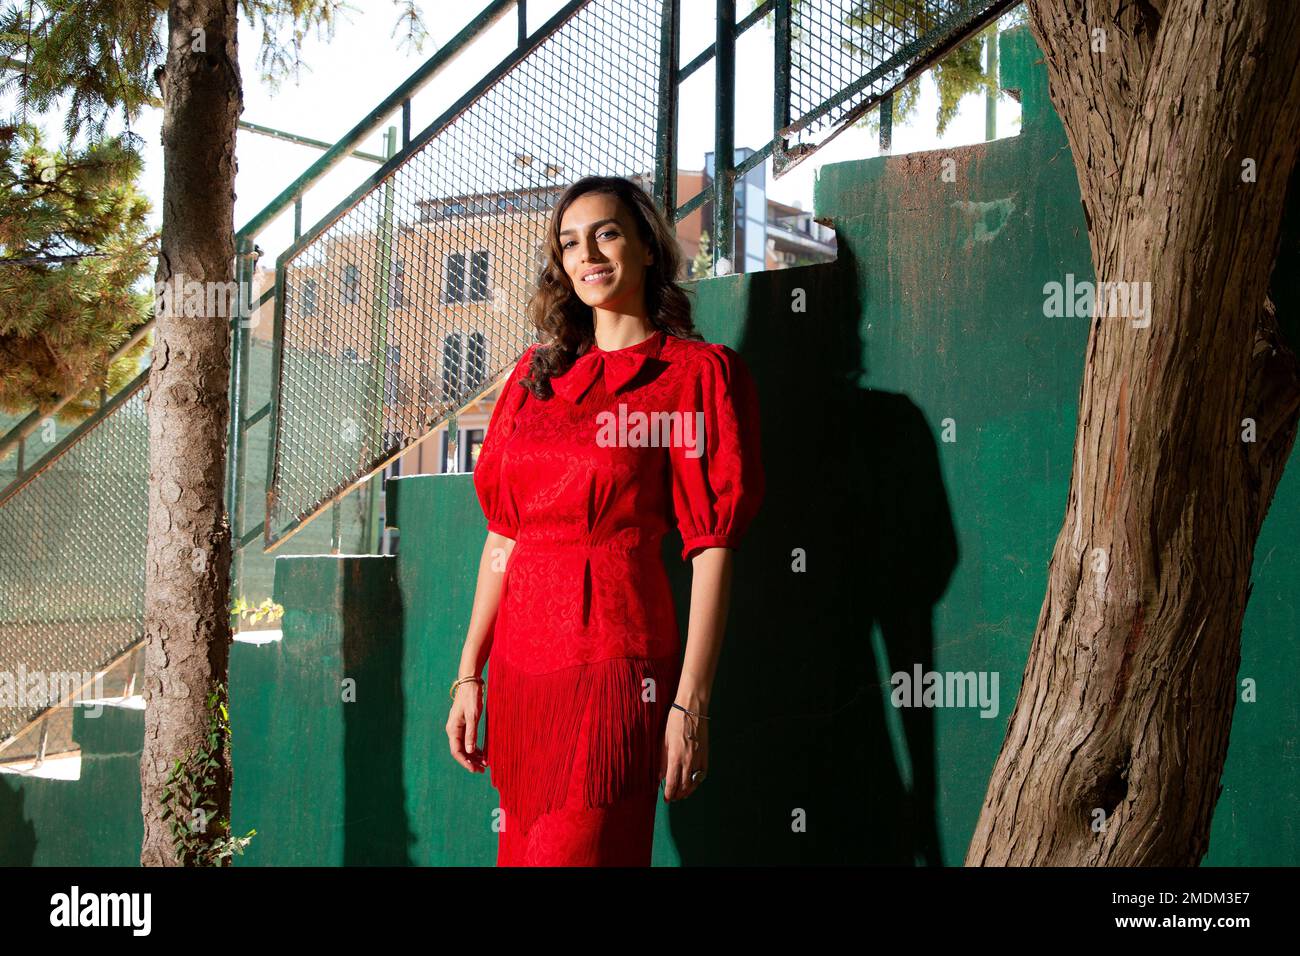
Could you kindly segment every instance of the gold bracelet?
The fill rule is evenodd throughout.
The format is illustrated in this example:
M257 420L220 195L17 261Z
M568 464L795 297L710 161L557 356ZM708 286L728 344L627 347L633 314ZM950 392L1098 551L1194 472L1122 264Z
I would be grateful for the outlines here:
M486 681L479 677L475 676L469 676L460 678L451 684L450 691L450 696L453 701L455 700L456 690L460 684L471 681L476 682L486 687Z

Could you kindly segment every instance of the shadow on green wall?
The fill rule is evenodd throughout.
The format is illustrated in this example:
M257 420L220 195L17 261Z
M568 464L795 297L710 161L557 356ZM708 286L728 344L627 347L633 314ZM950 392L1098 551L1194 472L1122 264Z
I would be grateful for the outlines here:
M343 865L413 866L410 849L415 837L407 815L405 789L404 740L407 704L401 676L405 654L405 611L393 561L376 560L349 564L358 573L367 573L374 579L367 588L343 588L342 674L354 678L360 691L355 702L343 707L343 786L348 838L344 843ZM362 595L368 599L354 604L348 599Z
M841 242L838 265L747 275L724 293L747 298L732 314L744 314L742 340L728 343L741 352L758 382L768 496L738 555L729 627L712 700L710 779L689 800L670 805L671 831L683 865L720 864L880 863L941 865L936 807L934 716L930 708L901 708L911 782L899 769L881 701L888 699L889 661L931 669L934 656L933 608L947 587L957 561L956 538L933 435L919 408L905 395L859 386L864 343L858 331L864 297L852 251ZM669 562L680 619L684 624L690 591L690 568ZM781 318L800 288L813 309ZM878 661L871 638L878 628L889 660ZM805 555L805 570L791 573Z
M4 833L0 845L0 866L32 866L35 860L37 842L35 825L28 817L24 808L26 793L22 786L15 786L7 774L0 777L0 821L4 821Z

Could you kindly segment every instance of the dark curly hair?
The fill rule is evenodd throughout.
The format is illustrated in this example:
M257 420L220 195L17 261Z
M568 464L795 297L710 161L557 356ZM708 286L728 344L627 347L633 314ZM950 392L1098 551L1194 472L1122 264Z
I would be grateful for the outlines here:
M565 211L577 198L589 193L606 193L616 196L635 223L640 237L652 253L653 262L646 267L644 289L647 318L652 328L680 338L703 340L703 336L694 328L691 303L684 289L676 283L683 270L683 259L674 228L641 185L623 177L589 176L572 183L555 204L549 219L542 267L527 308L530 323L543 334L527 375L519 379L538 399L548 399L553 392L549 380L567 369L594 344L594 311L579 298L563 266L559 230Z

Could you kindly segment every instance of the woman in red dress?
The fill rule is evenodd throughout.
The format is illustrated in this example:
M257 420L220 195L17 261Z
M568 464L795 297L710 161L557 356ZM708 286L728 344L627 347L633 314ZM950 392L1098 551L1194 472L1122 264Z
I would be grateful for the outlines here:
M764 497L756 389L747 368L735 350L704 342L692 324L689 299L675 282L682 262L674 231L642 188L622 178L590 177L574 183L558 201L548 224L548 258L530 305L530 318L544 340L525 349L499 395L474 472L475 487L488 524L471 619L447 727L452 755L469 771L489 771L500 796L498 858L500 865L649 865L659 782L667 802L684 799L699 786L707 770L709 702L728 606L733 554ZM675 524L693 577L685 655L661 551L662 537ZM485 747L476 748L485 661L488 665Z

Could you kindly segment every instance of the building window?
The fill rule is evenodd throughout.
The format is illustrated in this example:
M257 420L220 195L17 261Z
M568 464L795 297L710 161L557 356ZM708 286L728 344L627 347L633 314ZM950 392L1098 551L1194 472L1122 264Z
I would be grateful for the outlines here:
M446 281L443 298L443 303L474 302L486 301L489 297L489 252L485 250L476 250L468 257L462 253L454 253L447 257Z
M469 334L467 342L464 333L454 332L444 338L442 370L442 402L460 403L466 396L466 392L472 392L485 382L487 373L487 339L480 331Z
M394 264L392 284L392 302L394 308L402 309L406 307L405 284L405 262L401 259L397 259Z
M448 256L447 261L446 282L443 303L450 303L463 302L465 298L465 281L466 257L460 253L455 253Z
M318 281L315 279L307 279L303 284L303 288L302 307L304 316L316 316L318 307Z
M466 358L465 377L466 388L473 391L484 383L487 373L487 344L485 336L479 332L470 333Z
M462 372L463 356L462 335L458 333L451 333L444 339L442 378L442 398L444 402L458 402L462 393Z
M489 284L488 280L489 254L485 249L473 252L471 259L470 286L470 301L485 301L488 297L488 290Z
M341 289L343 301L348 304L356 304L359 300L359 271L357 266L351 263L347 263L344 268Z

